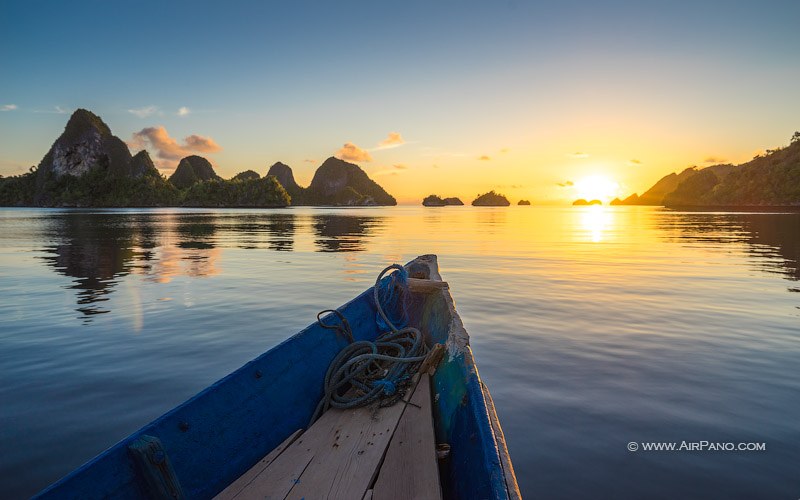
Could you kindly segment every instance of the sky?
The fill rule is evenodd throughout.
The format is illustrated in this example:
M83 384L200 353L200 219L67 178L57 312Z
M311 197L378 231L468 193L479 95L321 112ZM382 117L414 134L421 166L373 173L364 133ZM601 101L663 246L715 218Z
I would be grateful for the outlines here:
M251 168L263 175L276 160L291 165L300 184L306 185L321 162L333 155L355 162L402 203L417 203L429 193L460 197L466 202L493 188L515 202L522 198L541 204L565 203L588 194L607 199L645 190L662 176L688 167L749 160L759 151L787 144L800 125L800 2L656 1L471 2L467 1L405 2L147 2L1 0L0 19L0 175L16 175L39 162L77 107L96 112L133 151L146 147L167 176L183 155L200 154L210 159L223 178Z

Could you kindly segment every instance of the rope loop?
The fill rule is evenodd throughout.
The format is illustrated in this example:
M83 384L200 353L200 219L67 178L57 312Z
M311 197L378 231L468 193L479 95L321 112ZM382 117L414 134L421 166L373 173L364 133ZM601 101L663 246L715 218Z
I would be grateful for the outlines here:
M373 288L373 297L376 309L376 322L381 333L374 341L355 340L348 321L341 312L334 310L323 310L317 315L319 326L343 335L349 342L334 358L327 370L324 381L324 395L317 406L309 426L330 407L345 409L363 406L376 402L383 406L391 405L405 394L413 375L429 351L422 334L417 328L408 326L408 273L402 265L394 264L384 269L379 275ZM325 323L321 316L331 312L338 320L338 324Z

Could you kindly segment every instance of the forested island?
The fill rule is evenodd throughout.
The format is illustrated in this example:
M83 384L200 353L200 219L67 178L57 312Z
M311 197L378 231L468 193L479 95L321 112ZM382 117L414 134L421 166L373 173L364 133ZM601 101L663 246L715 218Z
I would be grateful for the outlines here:
M454 206L463 206L464 204L459 198L455 197L442 198L437 195L432 194L423 199L422 204L424 206L431 207Z
M755 156L751 161L739 165L721 164L704 168L690 167L678 174L672 173L662 178L652 187L640 196L634 194L623 200L615 199L611 205L662 205L672 208L739 207L741 208L800 207L800 132L795 132L788 146L776 148Z
M194 154L181 159L172 175L168 179L160 173L145 149L132 155L126 143L114 135L100 117L84 109L78 109L71 116L64 130L38 165L21 175L0 178L0 206L83 207L262 207L309 206L389 206L397 204L396 200L356 165L334 157L328 158L320 165L308 187L298 186L290 166L280 162L274 163L263 177L253 170L247 170L227 179L221 178L207 159ZM693 167L665 176L640 195L635 193L624 199L615 198L610 205L662 205L675 208L732 207L800 207L800 132L795 132L788 146L767 151L740 165L720 164L703 168ZM472 206L510 206L508 199L494 190L475 197ZM460 198L431 195L422 200L424 206L464 205ZM572 205L602 204L599 200L578 199ZM520 200L518 205L530 205L529 200Z
M472 206L509 206L510 204L509 200L503 195L495 192L496 191L492 190L487 193L479 195L472 202Z
M295 183L290 166L277 162L264 177L251 170L240 173L230 179L221 179L207 159L194 155L181 159L174 173L167 179L158 170L145 149L132 156L126 143L114 135L100 117L84 109L78 109L71 116L64 130L38 165L21 175L0 179L0 206L83 207L155 207L176 206L199 207L284 207L290 205L370 206L396 205L396 200L355 165L333 157L327 159L317 170L309 188L302 188Z

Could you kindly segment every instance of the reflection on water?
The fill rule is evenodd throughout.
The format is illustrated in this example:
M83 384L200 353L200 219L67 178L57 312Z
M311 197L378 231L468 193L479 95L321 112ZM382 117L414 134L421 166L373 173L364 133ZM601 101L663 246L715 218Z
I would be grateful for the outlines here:
M177 230L177 234L180 240L178 246L185 249L198 249L202 250L214 248L214 238L217 228L216 222L217 217L213 215L180 215L175 218L173 223Z
M148 241L153 232L146 228L147 220L133 220L123 215L100 214L92 215L79 212L62 214L49 220L48 234L49 238L58 242L54 245L49 245L44 248L46 255L42 258L59 273L76 278L71 288L77 290L78 311L84 315L88 321L92 315L107 313L108 309L102 307L99 303L106 302L116 283L116 279L128 273L135 257L145 260L149 259L149 252L142 252L137 255L135 247L145 248L152 246Z
M792 416L800 412L798 312L800 281L800 214L684 213L646 207L448 207L444 209L394 207L354 209L68 211L39 209L0 209L0 451L0 490L5 498L24 498L313 321L317 311L343 303L367 287L387 262L403 262L423 253L437 253L467 328L482 377L492 391L524 496L551 498L688 498L792 498L798 490L795 465L800 462L800 430ZM767 453L731 454L629 453L624 446L632 440L678 441L767 442Z
M368 238L381 224L381 219L374 217L368 217L349 215L338 215L325 214L313 216L313 228L317 238L315 242L319 252L342 252L365 251Z
M591 241L596 243L602 241L604 232L613 220L613 215L609 209L600 205L594 205L586 207L577 207L574 209L580 212L580 221L581 227L585 234L588 234Z
M775 214L765 213L709 213L697 212L668 214L658 222L665 239L707 244L718 244L723 251L726 245L743 242L752 256L753 265L762 270L779 273L792 280L800 280L800 213Z
M295 232L313 233L316 252L354 252L366 250L367 241L383 224L382 217L335 214L299 216L292 213L140 213L132 214L77 211L54 213L47 221L47 237L59 243L45 247L43 260L60 273L76 279L70 288L77 290L78 311L84 315L84 322L91 323L91 316L109 312L101 303L106 301L121 277L130 273L142 275L149 281L167 283L179 276L196 278L216 275L224 247L233 246L246 250L264 249L283 252L295 250Z
M379 235L387 222L385 217L335 213L300 215L292 213L135 213L137 214L79 212L59 212L47 219L47 238L58 243L44 247L44 260L59 273L76 278L71 288L76 290L78 310L89 323L93 315L110 312L105 303L120 278L130 273L143 275L150 281L166 283L179 276L196 278L218 275L223 248L234 247L248 250L295 251L295 236L313 235L314 252L360 252L368 250L371 238ZM683 213L663 211L658 213L656 226L664 240L722 245L745 244L756 268L782 274L791 279L800 280L800 214ZM620 225L618 210L600 206L573 208L578 223L574 234L578 239L599 243L608 237L608 231ZM507 209L485 209L476 212L475 223L484 239L507 229ZM424 213L424 222L445 232L452 221L437 213Z

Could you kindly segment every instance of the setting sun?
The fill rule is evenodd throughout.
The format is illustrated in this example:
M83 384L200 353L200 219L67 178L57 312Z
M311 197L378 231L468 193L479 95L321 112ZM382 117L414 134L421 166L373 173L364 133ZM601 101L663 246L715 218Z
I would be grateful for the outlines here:
M602 175L592 175L581 179L575 182L574 186L576 197L588 200L599 200L606 203L619 195L620 186L617 182Z

